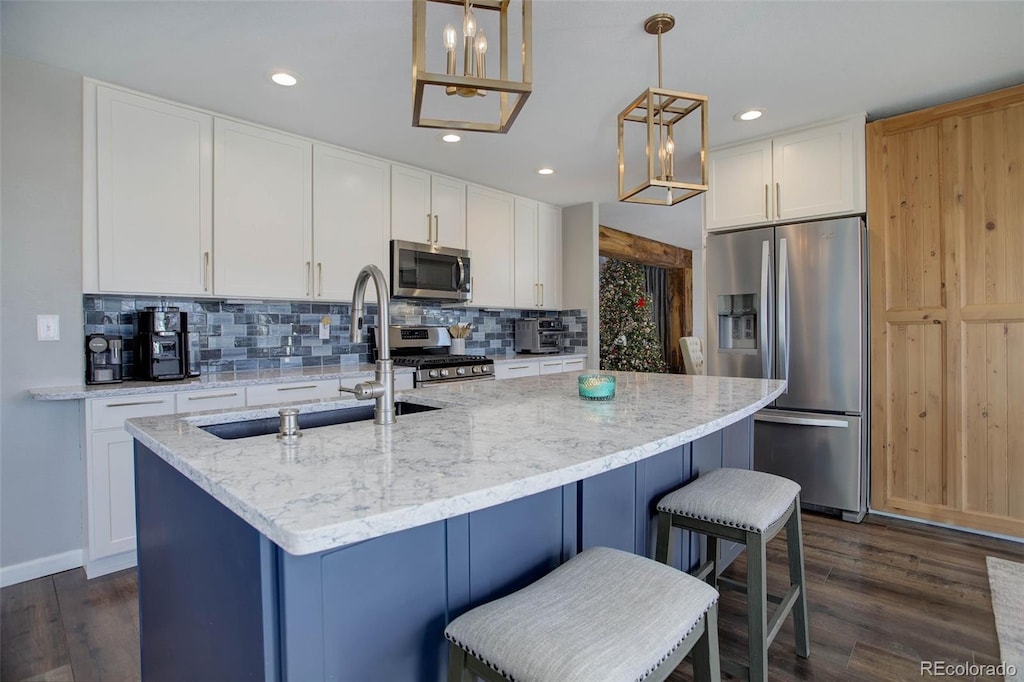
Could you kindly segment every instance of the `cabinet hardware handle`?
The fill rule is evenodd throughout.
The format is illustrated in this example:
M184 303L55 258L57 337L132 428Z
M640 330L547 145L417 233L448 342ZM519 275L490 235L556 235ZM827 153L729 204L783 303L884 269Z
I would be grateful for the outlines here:
M541 303L541 307L543 307L545 298L544 293L544 285L542 282L540 285Z
M306 261L306 296L311 296L311 261Z
M432 244L432 226L431 222L432 216L431 212L426 214L427 219L428 233L428 237L427 242Z
M544 363L544 366L549 367L554 366L558 366L562 364L561 362L551 362L547 363Z
M209 291L210 258L210 252L206 251L204 254L204 263L203 286L204 291Z
M433 243L435 244L439 243L439 219L437 214L434 214L433 218L434 222L434 236Z
M534 292L535 304L534 302L535 307L539 307L539 284L535 282L534 287Z
M278 387L276 390L279 391L288 391L308 389L314 389L318 386L314 385L303 385L301 386Z
M781 218L781 194L780 183L776 182L776 218Z
M475 295L475 277L471 276L470 291L470 296L469 300L473 302Z
M317 296L322 297L323 295L323 289L322 266L322 262L318 262L317 267L318 289Z
M146 405L157 404L161 404L165 402L162 400L151 400L147 401L138 401L119 403L110 403L105 406L111 408L116 407L125 407Z
M769 185L766 183L764 186L764 211L765 219L768 220L770 219L769 206Z
M509 367L509 370L529 369L529 366L525 365L523 366L513 366Z
M239 394L237 393L222 393L220 394L216 394L201 396L187 396L188 401L194 401L212 399L235 397Z

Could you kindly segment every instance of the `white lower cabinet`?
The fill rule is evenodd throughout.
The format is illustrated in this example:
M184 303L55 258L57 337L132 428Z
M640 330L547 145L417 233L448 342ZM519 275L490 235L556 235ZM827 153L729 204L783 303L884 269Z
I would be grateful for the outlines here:
M579 371L586 369L586 358L572 358L563 360L562 365L562 372Z
M495 376L498 380L522 377L527 376L536 376L540 373L539 362L532 359L532 361L517 361L513 363L497 363L495 366Z
M318 380L314 381L256 385L246 387L246 406L286 403L317 399L336 398L341 397L338 379L331 380ZM356 379L353 384L360 380Z
M124 429L124 421L130 418L174 413L175 409L175 394L164 394L106 399L90 399L85 401L86 486L84 515L86 542L84 561L87 577L92 578L135 565L135 504L133 439Z
M244 388L240 388L202 391L190 391L177 394L175 400L175 413L181 413L236 408L245 406L246 397Z
M539 361L539 374L552 374L561 373L563 370L563 361L560 359L553 359L551 360L543 360Z
M552 357L499 362L495 363L495 376L497 380L529 376L534 376L582 370L586 368L586 358L563 358Z

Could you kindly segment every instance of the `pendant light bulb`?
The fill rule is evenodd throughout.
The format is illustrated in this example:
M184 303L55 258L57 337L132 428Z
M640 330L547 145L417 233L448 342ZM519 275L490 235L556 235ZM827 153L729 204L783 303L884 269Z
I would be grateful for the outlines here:
M457 36L455 26L448 24L444 27L443 34L443 41L446 51L452 51L456 48Z
M486 78L486 65L487 39L483 29L478 31L474 40L474 48L476 55L476 76L479 78ZM481 95L486 93L479 92Z
M486 54L488 46L486 36L483 30L479 30L476 35L474 42L475 49L478 55L482 56Z
M665 142L665 148L666 154L670 156L674 154L675 148L674 141L670 135Z
M464 15L464 19L463 32L465 37L472 38L476 35L477 29L477 25L474 14L470 5L467 4Z

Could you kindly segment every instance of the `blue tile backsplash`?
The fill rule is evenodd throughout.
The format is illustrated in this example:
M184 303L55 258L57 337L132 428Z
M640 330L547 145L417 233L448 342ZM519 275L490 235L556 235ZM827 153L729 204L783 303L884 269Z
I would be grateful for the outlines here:
M216 374L218 379L232 379L236 372L257 372L267 377L286 370L310 367L330 369L344 363L373 362L368 343L350 344L349 339L350 305L298 302L230 302L225 300L139 297L107 295L84 295L85 333L120 334L125 340L125 376L131 376L133 356L131 340L134 336L135 312L150 306L166 305L176 307L187 313L193 344L199 346L202 375ZM514 326L517 319L537 316L561 318L566 330L564 345L568 349L585 353L587 344L587 318L583 310L548 311L451 308L408 301L392 301L392 324L446 325L471 323L475 326L467 344L467 352L498 356L514 352ZM324 314L331 317L330 339L321 341L318 336L319 323ZM377 306L368 304L366 325L376 325Z

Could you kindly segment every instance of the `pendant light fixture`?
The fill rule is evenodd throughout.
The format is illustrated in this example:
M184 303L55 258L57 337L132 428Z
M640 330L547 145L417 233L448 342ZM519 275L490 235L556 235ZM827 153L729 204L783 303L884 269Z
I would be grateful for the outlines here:
M707 191L707 96L669 90L662 87L662 36L675 26L674 16L668 14L657 14L645 20L644 31L658 37L658 86L646 90L618 115L618 189L620 201L658 205L673 205ZM676 127L684 118L695 112L700 115L699 156L700 174L699 181L684 182L677 176L678 156L681 149ZM627 156L626 123L642 124L646 130L631 125L630 130L644 133L646 176L644 180L630 189L626 188L626 160Z
M532 0L437 0L413 0L413 126L504 133L508 132L532 90ZM451 23L446 24L437 42L444 48L445 73L428 72L428 43L433 46L426 33L428 7L462 6L462 15L459 29ZM473 99L497 93L492 107L474 107L462 118L440 118L427 116L423 111L429 107L427 92L443 91L444 95ZM498 54L500 78L487 78L488 37L478 22L477 12L483 13L489 11L497 12L499 16ZM509 77L510 5L521 4L521 45L511 52L521 55L521 81ZM490 116L481 116L483 109L490 109ZM440 58L431 62L440 65Z

